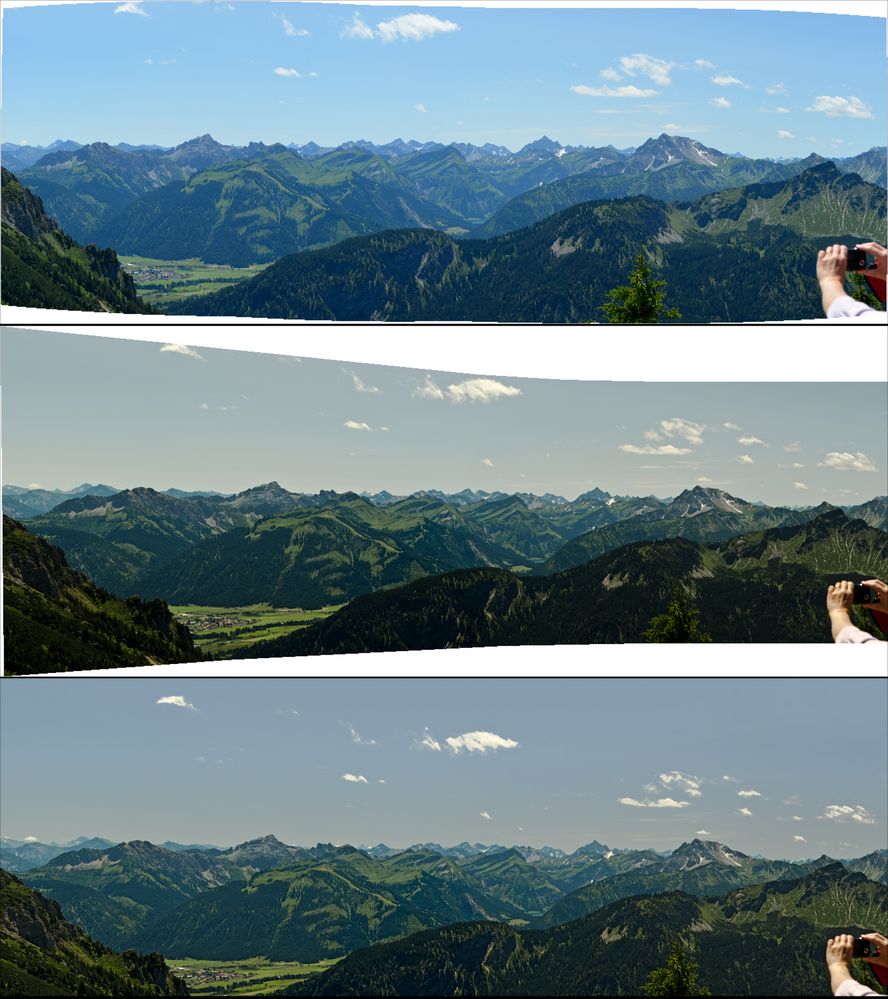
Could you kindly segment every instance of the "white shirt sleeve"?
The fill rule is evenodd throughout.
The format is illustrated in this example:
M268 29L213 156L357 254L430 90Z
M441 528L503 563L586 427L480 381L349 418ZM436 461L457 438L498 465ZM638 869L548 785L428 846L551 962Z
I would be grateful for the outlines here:
M852 624L848 624L839 633L835 640L836 644L861 644L871 642L877 642L880 640Z
M885 314L878 311L865 304L854 299L847 295L843 295L834 300L827 311L827 318L874 316L881 316L885 319Z

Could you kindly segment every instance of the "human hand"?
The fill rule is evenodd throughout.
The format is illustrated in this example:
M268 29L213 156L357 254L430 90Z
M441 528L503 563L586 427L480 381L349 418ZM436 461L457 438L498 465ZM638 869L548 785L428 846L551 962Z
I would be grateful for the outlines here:
M839 966L849 970L853 956L853 949L854 937L849 934L841 934L833 938L828 939L826 945L826 962L829 967Z
M830 615L843 613L848 617L853 603L854 582L843 580L828 587L826 602L827 609Z
M874 266L859 272L867 276L879 278L884 281L888 275L888 249L875 242L858 243L855 248L869 252L875 259Z
M868 586L877 593L877 601L862 605L868 608L888 613L888 584L878 579L872 579L863 581L862 585Z
M870 964L879 965L884 967L888 967L888 939L883 934L876 932L861 934L861 939L865 939L877 943L880 952L877 955L861 958Z
M847 270L848 248L841 244L834 244L818 252L816 271L817 280L822 284L825 282L836 281L843 284Z

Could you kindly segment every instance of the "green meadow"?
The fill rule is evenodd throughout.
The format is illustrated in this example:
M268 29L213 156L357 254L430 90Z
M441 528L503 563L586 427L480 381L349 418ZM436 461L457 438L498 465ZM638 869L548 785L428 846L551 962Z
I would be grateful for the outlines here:
M118 256L123 268L132 276L141 297L155 307L162 308L165 304L191 296L217 291L258 274L268 264L255 264L243 267L236 267L224 264L208 264L196 258L180 260L166 260L135 256Z
M167 960L168 966L176 976L184 980L192 996L224 995L229 996L267 995L278 992L309 976L326 970L334 964L336 960L328 960L313 964L303 964L296 962L274 962L259 957L251 959L227 962L187 958Z
M241 648L255 643L289 634L330 615L342 605L335 605L313 610L273 607L267 604L254 604L240 607L215 607L195 605L178 605L170 608L176 620L188 627L201 651L214 657L227 655Z

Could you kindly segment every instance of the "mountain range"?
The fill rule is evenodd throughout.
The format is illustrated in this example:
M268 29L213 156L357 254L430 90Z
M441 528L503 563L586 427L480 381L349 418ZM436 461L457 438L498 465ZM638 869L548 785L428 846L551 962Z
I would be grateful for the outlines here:
M429 995L551 995L555 996L640 995L650 971L663 966L676 937L682 939L699 968L700 984L720 995L820 995L829 984L823 958L824 938L839 932L858 933L885 922L886 904L884 888L858 873L849 874L840 864L828 864L801 877L741 888L720 896L695 897L679 890L653 896L638 896L613 903L581 919L547 930L530 930L479 922L428 931L351 954L326 972L286 990L289 995ZM868 972L856 972L869 982Z
M145 602L134 596L123 600L96 586L87 575L70 567L62 550L33 535L18 522L3 516L4 668L8 674L135 666L161 662L194 662L202 659L187 628L175 621L166 604L160 600Z
M888 564L888 534L834 509L798 526L774 528L708 546L678 538L627 544L576 567L551 575L523 577L504 569L463 569L357 598L328 617L301 630L239 650L238 657L255 657L414 650L487 646L642 642L654 616L665 613L672 596L680 589L699 609L701 630L717 642L820 642L828 639L828 623L822 609L825 588L832 578L884 578Z
M641 244L670 289L670 298L687 322L754 321L818 316L818 296L808 273L820 242L869 238L884 228L886 150L880 146L854 157L774 161L723 153L689 138L663 134L631 149L567 147L544 137L514 153L501 147L464 144L347 142L337 147L266 145L224 146L205 134L171 149L92 143L75 148L63 142L4 180L11 194L26 191L44 219L38 226L6 222L5 302L43 307L147 311L117 263L117 252L164 260L192 259L223 266L270 265L265 271L215 292L165 300L164 308L179 315L238 315L277 318L416 321L577 322L599 321L606 293L626 279ZM124 291L117 301L105 285L96 290L93 270ZM18 147L9 162L23 163L30 157ZM39 278L49 267L61 278L55 282ZM88 272L82 283L72 261Z
M2 245L0 268L3 302L10 305L102 312L138 313L153 311L137 296L132 277L120 267L116 253L110 249L99 249L94 245L81 246L47 214L41 200L4 168L0 168L0 241Z
M394 140L381 146L361 139L330 147L253 143L240 147L221 144L206 134L171 148L126 145L57 143L47 150L2 147L8 167L22 172L22 181L44 200L50 212L75 239L109 243L121 252L166 258L197 256L214 263L253 263L364 232L404 226L405 210L417 225L472 227L493 222L484 236L520 228L558 210L588 200L638 194L669 200L698 197L708 192L754 182L784 180L826 159L815 154L804 160L777 161L725 154L689 138L663 134L635 148L565 146L544 136L514 153L500 146ZM839 169L885 185L885 150L877 147L857 156L830 160ZM554 188L535 209L522 202L495 223L491 220L511 199ZM564 182L582 176L579 185Z
M293 494L274 481L231 495L162 493L146 487L74 496L23 523L4 518L7 668L21 673L38 669L42 644L52 651L46 669L73 668L79 657L93 667L200 659L187 628L172 620L167 602L217 608L265 605L323 611L321 620L293 622L277 639L237 645L238 656L254 657L506 644L637 642L679 588L699 604L704 630L717 641L824 641L823 589L832 578L888 577L888 497L840 509L827 504L801 509L753 504L717 489L695 486L672 498L612 496L597 487L571 501L552 496L420 492L407 497L332 492ZM30 493L13 488L12 498L26 504Z
M472 933L528 932L540 939L627 903L643 913L642 899L655 908L678 893L714 917L739 923L789 913L819 925L878 925L884 915L887 850L839 863L826 856L797 863L752 857L713 841L694 840L669 851L601 849L597 842L568 854L561 850L460 845L452 850L469 856L422 844L380 858L350 846L289 847L271 835L228 849L169 850L143 841L67 852L22 875L26 883L59 904L65 915L108 946L162 951L169 956L229 960L260 956L275 960L311 962L352 953L387 953L360 949L404 938L408 950L430 930L447 940L452 925L471 921Z
M750 322L819 316L819 293L810 273L822 242L853 242L885 227L886 191L854 174L842 174L832 162L823 162L785 180L733 188L689 202L661 202L643 194L574 205L518 230L486 239L460 238L430 229L402 229L348 239L335 245L282 257L254 277L209 294L177 300L167 310L178 315L232 315L287 319L420 322L441 321L579 323L603 320L601 308L610 290L626 282L642 245L657 278L667 280L669 306L676 306L685 322Z
M172 975L159 954L140 955L130 950L121 955L92 939L81 929L64 918L58 905L25 885L7 871L0 869L0 989L3 995L38 996L108 995L125 996L162 996L189 995L183 983Z

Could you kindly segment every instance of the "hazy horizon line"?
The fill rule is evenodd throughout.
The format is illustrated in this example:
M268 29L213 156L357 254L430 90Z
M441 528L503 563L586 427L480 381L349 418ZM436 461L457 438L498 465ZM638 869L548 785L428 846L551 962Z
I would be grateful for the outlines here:
M363 138L356 139L346 138L332 145L318 142L311 138L303 142L275 140L252 139L245 143L229 142L220 139L208 132L196 134L171 145L148 141L132 142L122 139L115 143L105 139L96 139L81 143L81 147L101 143L116 147L122 144L133 146L155 147L163 151L173 150L181 146L207 136L220 145L244 149L252 143L263 144L267 146L281 145L289 149L292 146L302 146L313 143L320 148L335 150L349 143L369 142L377 146L383 146L399 141L407 143L416 142L422 145L437 144L445 147L459 144L472 145L479 149L488 144L506 149L514 155L528 146L543 139L548 139L563 148L592 149L612 147L618 151L625 149L637 150L645 142L665 135L671 138L685 138L699 143L709 150L716 147L706 146L704 140L695 138L691 135L663 131L656 135L651 134L639 144L619 147L613 141L600 145L587 146L580 143L566 143L553 139L546 133L514 150L503 144L491 140L481 143L456 138L448 139L402 139L400 135L386 141ZM7 140L1 145L21 148L47 148L54 143L79 142L79 140L55 138L44 143L18 143ZM750 159L768 159L777 162L783 160L803 160L812 155L824 155L817 153L809 153L804 156L750 156L739 154ZM825 159L847 159L877 149L886 148L877 144L853 154L843 156L825 155ZM714 150L728 156L736 155L733 153L725 153L721 150Z
M198 850L205 848L223 850L234 849L272 837L283 845L299 849L313 849L317 846L328 845L338 849L349 847L365 853L380 846L402 853L414 851L418 847L425 847L433 841L411 843L407 846L393 846L383 841L371 846L346 840L339 843L319 839L312 846L295 843L289 843L273 833L267 833L225 846L213 843L189 843L168 837L165 841L181 846L192 846ZM541 837L531 837L523 842L514 841L510 846L504 843L473 841L466 839L448 846L441 843L433 844L445 850L451 850L464 844L482 847L481 853L488 852L494 847L501 847L503 851L526 847L536 850L549 849L559 850L569 856L593 842L601 842L594 839L580 842L573 850L557 847L542 841L537 845L530 841ZM654 846L624 847L615 847L605 844L607 852L623 853L650 850L657 853L672 854L682 846L697 841L705 843L715 843L728 849L752 857L765 855L748 853L708 834L682 838L676 846L660 850ZM137 842L144 842L162 849L166 849L162 843L139 837L114 841L113 846L104 848L67 846L55 841L2 835L0 840L12 840L18 843L33 845L54 846L72 851L80 849L106 849ZM859 855L849 852L836 856L832 859L855 859L888 849L884 847L876 847ZM792 860L776 857L766 857L771 860L785 860L789 863L800 864L820 856L834 857L832 853L823 852L815 857ZM106 836L73 837L72 843L77 839L111 839ZM854 849L847 846L846 851Z
M538 493L532 490L517 488L513 490L476 488L469 486L452 490L424 487L405 493L395 493L385 487L373 490L352 488L341 490L330 488L321 488L314 491L289 489L276 478L231 491L212 488L199 488L189 489L171 485L165 488L144 484L120 487L101 482L84 481L67 489L42 484L18 485L12 482L4 482L2 486L4 491L8 489L69 493L85 485L94 486L104 486L117 489L117 493L105 497L139 489L149 489L159 493L168 494L170 490L199 494L217 494L221 498L235 497L255 489L274 484L295 496L318 496L325 492L340 496L352 493L365 498L386 492L396 499L407 499L423 494L440 493L446 496L458 495L467 491L488 496L500 495L509 496L529 495L541 498L547 495L552 495L571 503L590 492L598 490L615 499L644 499L652 497L663 503L668 503L682 493L698 489L716 491L751 504L773 507L777 505L758 500L746 500L711 482L696 482L683 488L673 495L662 497L652 493L642 495L626 493L611 493L603 487L594 485L577 493L572 499L562 494L549 491ZM800 504L785 503L780 505L799 510L812 509L830 501L822 500L818 503ZM877 490L869 500L840 504L847 506L857 506L883 497ZM86 492L82 496L96 495Z

